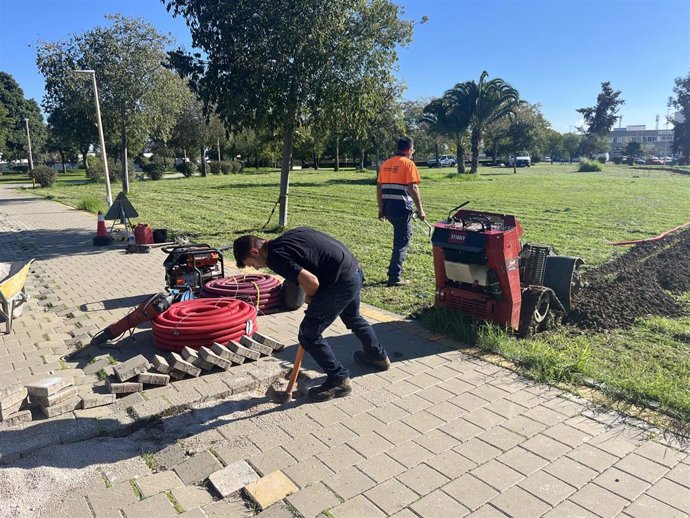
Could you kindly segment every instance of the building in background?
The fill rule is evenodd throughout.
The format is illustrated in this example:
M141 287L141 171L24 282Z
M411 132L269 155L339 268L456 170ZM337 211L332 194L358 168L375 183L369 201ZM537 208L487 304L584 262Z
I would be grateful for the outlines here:
M645 125L630 125L625 127L614 128L608 137L612 157L618 157L623 155L626 145L630 142L639 142L644 155L660 157L671 157L672 153L674 134L674 129L660 129L648 130Z

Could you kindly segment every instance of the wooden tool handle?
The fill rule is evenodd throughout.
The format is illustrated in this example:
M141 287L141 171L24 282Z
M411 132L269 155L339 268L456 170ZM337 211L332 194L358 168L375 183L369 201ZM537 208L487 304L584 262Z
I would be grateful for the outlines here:
M292 372L291 373L288 384L286 389L286 393L291 394L293 390L295 384L300 371L302 361L304 353L304 348L299 344Z

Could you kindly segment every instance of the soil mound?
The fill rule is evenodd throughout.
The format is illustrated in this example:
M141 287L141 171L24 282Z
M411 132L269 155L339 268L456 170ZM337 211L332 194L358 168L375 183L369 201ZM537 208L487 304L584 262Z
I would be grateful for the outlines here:
M573 301L573 308L565 320L579 328L601 330L616 328L629 328L636 318L651 315L678 317L690 314L687 308L670 294L678 295L690 291L690 229L670 235L660 241L640 243L616 259L583 274L584 285Z

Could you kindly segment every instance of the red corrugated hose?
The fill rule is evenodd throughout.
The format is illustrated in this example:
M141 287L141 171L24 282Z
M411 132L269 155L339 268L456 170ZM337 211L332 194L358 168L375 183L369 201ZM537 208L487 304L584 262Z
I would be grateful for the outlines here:
M225 343L230 340L239 340L242 335L251 334L259 328L256 321L257 311L252 305L240 300L227 298L203 298L176 303L153 320L153 335L156 346L162 349L178 352L187 346L196 349L205 346L210 347L214 342Z
M263 314L276 310L282 305L282 285L274 276L263 274L241 274L223 278L211 280L204 285L201 291L201 297L228 297L242 300L257 307L258 311Z

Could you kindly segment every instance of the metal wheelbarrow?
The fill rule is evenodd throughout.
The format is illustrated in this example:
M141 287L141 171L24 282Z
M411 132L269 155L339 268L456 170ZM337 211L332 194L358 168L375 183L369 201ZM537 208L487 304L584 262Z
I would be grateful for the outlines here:
M25 284L31 265L35 259L32 259L27 262L0 263L0 317L4 317L6 328L5 334L9 334L12 329L13 318L18 317L23 313L24 305L29 299L29 295L26 291Z

